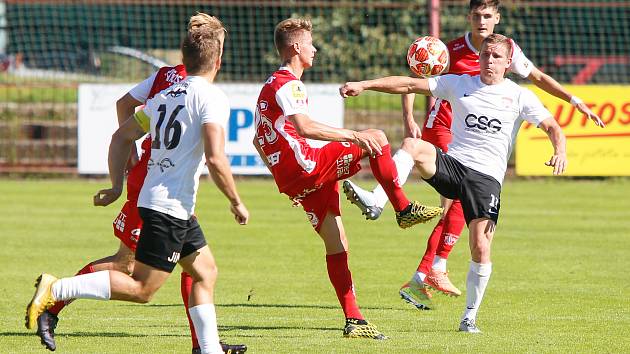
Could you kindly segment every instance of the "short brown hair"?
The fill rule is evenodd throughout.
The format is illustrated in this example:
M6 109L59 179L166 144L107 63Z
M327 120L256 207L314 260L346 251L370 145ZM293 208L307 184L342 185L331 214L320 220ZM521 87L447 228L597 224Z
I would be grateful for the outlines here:
M511 58L512 52L512 41L507 37L501 34L493 33L484 39L482 43L482 48L485 46L496 45L500 45L504 47L506 51L506 55Z
M492 8L497 11L499 10L500 5L500 1L498 0L470 0L469 5L469 12L471 12L476 9L479 8Z
M220 20L213 16L208 15L204 13L199 13L191 17L188 26L188 32L181 45L182 61L188 74L206 73L214 69L215 63L222 53L222 46L226 31Z
M291 18L281 21L276 27L274 33L274 40L275 46L279 54L287 47L293 44L303 31L310 32L312 31L312 24L310 20L301 18Z

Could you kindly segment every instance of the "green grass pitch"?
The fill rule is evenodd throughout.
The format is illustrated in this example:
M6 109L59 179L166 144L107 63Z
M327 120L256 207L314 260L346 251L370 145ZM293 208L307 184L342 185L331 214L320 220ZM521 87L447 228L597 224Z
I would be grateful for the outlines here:
M456 331L466 297L450 298L436 294L436 311L418 311L398 298L398 288L413 274L433 223L400 231L389 208L378 221L364 221L356 208L343 199L344 221L350 244L350 264L362 313L392 339L383 342L342 338L343 317L326 273L323 245L312 230L300 208L293 208L268 179L239 179L240 192L251 213L251 223L241 228L230 217L227 202L207 180L201 183L196 212L220 267L216 298L220 333L227 342L246 342L250 353L343 353L500 352L615 353L630 352L630 179L615 179L591 181L559 179L507 180L502 194L501 215L493 246L493 273L477 320L483 335L467 335ZM112 235L111 223L123 201L104 209L91 206L92 195L109 182L78 179L69 181L31 180L0 180L1 201L0 296L0 353L45 353L34 333L24 328L24 309L33 292L34 279L43 271L59 276L70 276L89 261L114 253L119 243ZM61 313L57 334L57 353L191 353L187 323L179 293L179 268L148 305L79 299ZM464 291L469 258L466 231L448 260L451 280ZM424 183L412 182L404 186L411 198L438 204L438 196ZM359 183L368 187L374 182L367 180Z

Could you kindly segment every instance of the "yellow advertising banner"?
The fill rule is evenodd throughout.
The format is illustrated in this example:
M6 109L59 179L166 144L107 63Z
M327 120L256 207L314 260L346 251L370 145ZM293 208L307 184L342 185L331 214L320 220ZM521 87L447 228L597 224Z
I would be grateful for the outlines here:
M531 85L527 87L534 91L562 127L567 139L568 168L565 175L574 176L630 176L630 86L593 85L585 86L565 86L571 93L581 98L606 124L605 128L598 127L570 104ZM547 136L543 131L527 123L523 123L517 138L516 155L516 174L524 176L544 176L552 174L552 168L543 165L552 155L553 149Z

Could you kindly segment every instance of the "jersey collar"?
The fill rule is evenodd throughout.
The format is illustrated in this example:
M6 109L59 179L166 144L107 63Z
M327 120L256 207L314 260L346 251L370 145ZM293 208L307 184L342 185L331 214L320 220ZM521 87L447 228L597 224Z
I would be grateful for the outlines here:
M277 70L281 71L283 70L288 71L296 77L297 77L293 71L287 66L282 66Z
M470 32L466 32L464 38L467 45L470 50L477 55L479 55L479 51L475 48L470 40L471 34Z

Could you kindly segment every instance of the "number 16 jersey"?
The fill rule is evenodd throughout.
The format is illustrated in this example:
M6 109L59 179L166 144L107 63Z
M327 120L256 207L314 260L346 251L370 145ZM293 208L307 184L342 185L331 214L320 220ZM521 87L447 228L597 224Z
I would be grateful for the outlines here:
M154 210L187 221L193 215L200 174L202 173L204 164L204 146L202 126L210 123L217 124L224 129L229 118L230 109L227 97L220 89L203 78L190 75L187 79L162 91L147 102L145 108L135 115L136 120L144 130L152 135L151 157L148 163L147 174L138 201L138 206Z

